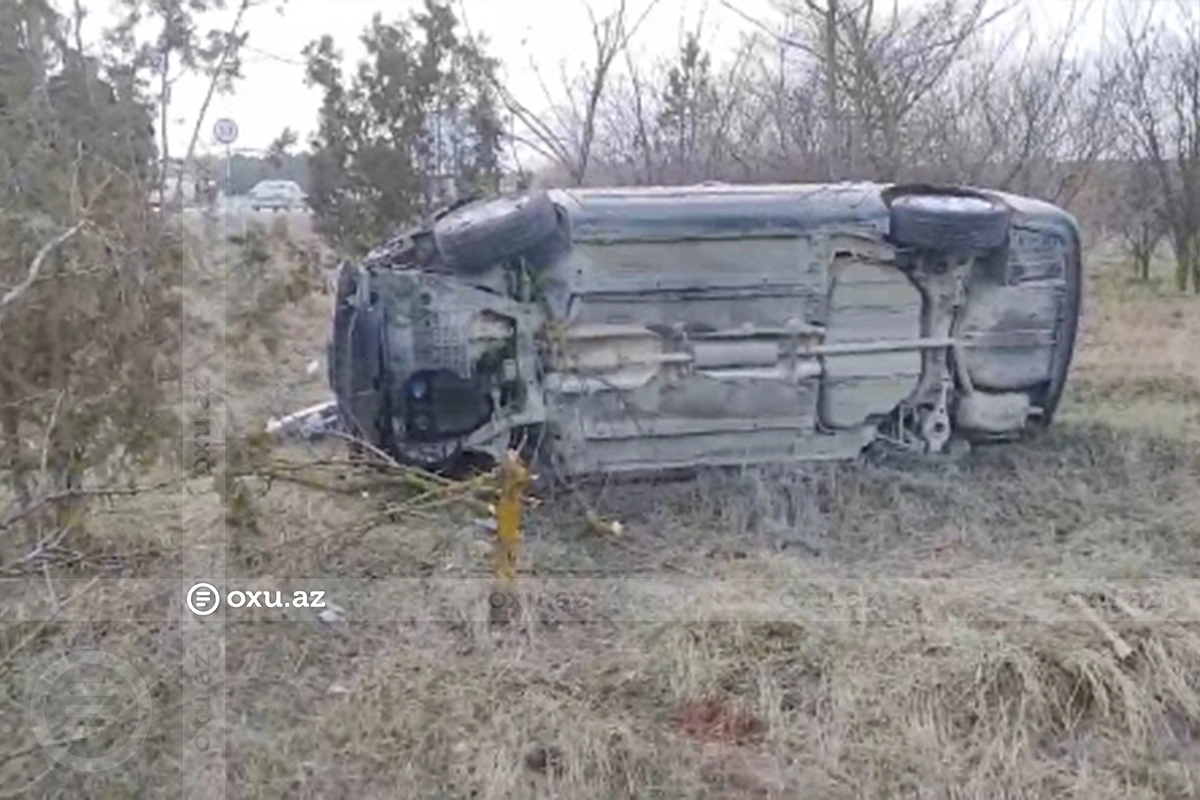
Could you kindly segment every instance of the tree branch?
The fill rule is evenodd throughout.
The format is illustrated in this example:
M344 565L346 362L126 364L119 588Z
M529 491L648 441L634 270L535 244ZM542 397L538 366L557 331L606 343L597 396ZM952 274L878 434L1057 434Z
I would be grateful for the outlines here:
M86 226L86 220L80 220L76 224L42 246L35 256L24 279L17 285L0 297L0 324L2 324L11 305L21 298L38 279L45 262L52 252L79 233Z
M185 174L191 170L201 129L225 65L236 46L234 43L239 32L242 21L253 0L241 0L235 19L226 35L226 45L222 50L220 58L213 70L205 96L200 108L184 160L184 168ZM176 185L172 205L177 207L182 199L183 183L181 179Z

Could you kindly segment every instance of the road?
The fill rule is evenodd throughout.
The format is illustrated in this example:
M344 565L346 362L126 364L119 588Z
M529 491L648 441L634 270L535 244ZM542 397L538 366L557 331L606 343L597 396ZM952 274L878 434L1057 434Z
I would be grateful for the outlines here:
M311 236L313 232L312 227L311 212L307 210L287 211L255 211L250 207L248 198L244 197L221 198L212 214L218 224L226 224L231 235L244 235L253 221L267 227L279 219L285 219L292 234L299 237ZM184 218L189 222L201 223L207 214L204 209L197 207L188 207L183 210Z

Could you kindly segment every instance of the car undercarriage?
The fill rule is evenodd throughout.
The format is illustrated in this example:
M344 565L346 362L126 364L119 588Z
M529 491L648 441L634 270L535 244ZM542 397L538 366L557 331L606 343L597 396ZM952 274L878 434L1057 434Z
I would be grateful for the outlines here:
M340 418L356 437L402 461L440 470L465 458L497 459L514 446L562 475L628 473L700 466L852 458L876 440L927 453L943 453L953 441L1009 439L1053 417L1070 363L1079 311L1081 263L1077 225L1067 213L1047 203L1000 193L954 187L839 184L588 189L524 193L468 203L382 245L341 270L327 364Z

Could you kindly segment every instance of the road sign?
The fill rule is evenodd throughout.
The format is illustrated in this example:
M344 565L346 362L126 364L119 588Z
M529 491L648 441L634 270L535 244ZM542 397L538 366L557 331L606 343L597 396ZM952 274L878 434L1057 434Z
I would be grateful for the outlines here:
M220 143L226 145L232 144L238 138L238 125L232 120L227 118L223 118L216 121L214 125L213 131L215 139Z

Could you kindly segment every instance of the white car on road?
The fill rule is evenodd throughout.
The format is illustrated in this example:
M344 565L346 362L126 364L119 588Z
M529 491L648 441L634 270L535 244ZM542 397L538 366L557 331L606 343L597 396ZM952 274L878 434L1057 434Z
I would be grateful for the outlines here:
M287 180L264 180L255 185L249 194L249 203L252 210L257 211L265 209L290 211L304 208L307 198L303 190L296 182Z

